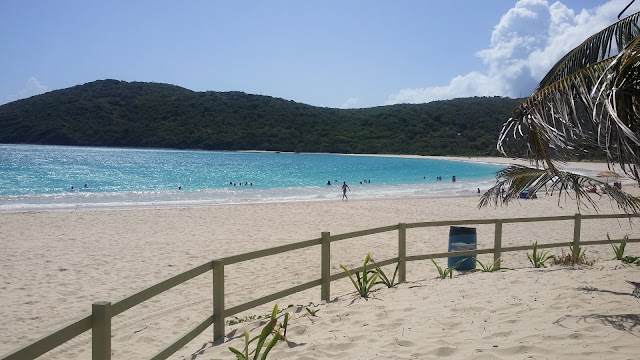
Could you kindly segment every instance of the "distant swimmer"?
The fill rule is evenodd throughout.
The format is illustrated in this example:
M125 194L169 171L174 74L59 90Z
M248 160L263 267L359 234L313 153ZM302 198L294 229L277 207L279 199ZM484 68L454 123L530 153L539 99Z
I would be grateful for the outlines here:
M328 180L327 183L328 186L332 185L331 184L330 180Z
M452 176L452 182L456 182L456 176Z
M86 184L84 184L84 189L87 189L88 187L88 185Z
M351 191L350 190L349 186L345 183L347 182L343 182L342 188L343 194L342 200L346 199L347 201L348 199L348 198L346 194L347 190Z
M178 190L181 190L181 186L180 187L179 185Z

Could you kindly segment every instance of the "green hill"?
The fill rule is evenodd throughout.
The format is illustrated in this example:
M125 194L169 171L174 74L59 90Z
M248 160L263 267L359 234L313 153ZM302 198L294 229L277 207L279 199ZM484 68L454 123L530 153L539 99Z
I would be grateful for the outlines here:
M0 143L68 145L122 147L149 147L222 150L269 150L307 152L421 154L426 155L496 155L495 146L499 129L519 100L498 97L466 98L420 104L405 104L362 109L340 109L316 107L272 97L245 94L241 92L197 92L167 84L101 80L20 100L0 106Z

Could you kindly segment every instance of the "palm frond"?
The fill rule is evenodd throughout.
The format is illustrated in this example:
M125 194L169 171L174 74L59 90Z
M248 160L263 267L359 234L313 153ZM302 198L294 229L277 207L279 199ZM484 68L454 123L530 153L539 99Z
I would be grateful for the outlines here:
M639 12L617 22L587 39L556 63L540 83L534 93L517 107L502 127L497 147L502 154L509 155L504 145L510 135L514 138L526 137L528 157L538 165L543 164L546 169L559 177L563 178L556 162L578 157L582 145L596 146L605 152L609 163L618 163L625 174L632 176L639 183L638 169L640 162L640 45Z
M555 64L539 84L535 92L547 86L595 64L612 57L621 52L630 43L634 41L640 32L638 26L640 19L640 12L631 15L611 25L588 38L578 46L568 53Z
M480 199L479 207L483 207L501 204L507 205L512 201L519 198L520 193L528 189L528 194L535 194L544 193L548 195L558 194L558 204L564 198L569 197L575 201L579 209L585 207L598 211L598 205L593 197L606 195L621 209L627 213L640 213L640 199L632 196L615 187L611 186L605 182L585 176L565 171L535 168L519 165L512 165L496 173L496 185L483 194ZM593 194L586 190L594 185L602 189L603 195Z
M640 37L638 37L618 56L609 65L599 82L595 84L593 92L593 102L601 105L601 111L594 107L592 115L593 121L599 124L601 129L598 133L598 143L602 149L611 149L608 153L608 158L618 161L624 172L633 176L638 179L636 172L637 167L640 163L640 130L640 104L638 100L640 95Z

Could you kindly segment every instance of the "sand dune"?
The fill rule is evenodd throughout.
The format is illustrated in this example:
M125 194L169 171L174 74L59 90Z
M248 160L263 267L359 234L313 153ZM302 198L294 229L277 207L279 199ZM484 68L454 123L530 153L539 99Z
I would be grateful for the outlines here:
M392 289L380 288L369 301L350 295L342 295L333 302L316 307L318 317L306 317L296 314L288 330L288 343L282 342L272 351L272 359L433 359L444 358L467 359L631 359L637 357L640 328L639 301L629 294L630 286L622 281L626 277L638 277L640 272L613 261L604 261L592 268L524 269L494 273L475 273L450 279L440 280L429 278L404 284ZM199 358L232 358L227 350L217 346L206 350ZM225 345L242 347L236 332L234 338ZM257 328L258 322L243 326L249 330Z

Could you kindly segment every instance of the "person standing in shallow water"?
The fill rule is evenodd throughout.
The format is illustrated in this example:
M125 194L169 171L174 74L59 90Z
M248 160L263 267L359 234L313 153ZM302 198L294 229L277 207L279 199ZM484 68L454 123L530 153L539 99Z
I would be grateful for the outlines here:
M346 194L347 190L351 191L350 190L349 186L345 183L347 182L343 182L342 188L343 194L342 200L348 200L348 198Z

